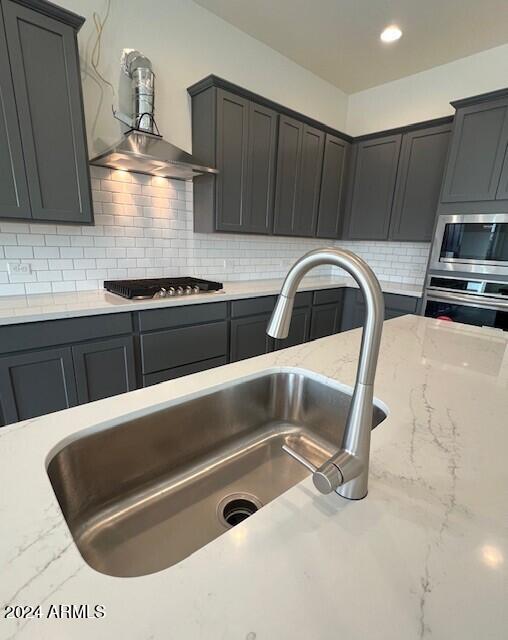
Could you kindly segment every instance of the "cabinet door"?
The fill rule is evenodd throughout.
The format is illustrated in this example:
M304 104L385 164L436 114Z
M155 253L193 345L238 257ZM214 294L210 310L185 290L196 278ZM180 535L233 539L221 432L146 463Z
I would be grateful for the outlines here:
M310 325L311 309L306 307L298 309L294 309L292 316L288 337L285 339L276 341L276 349L282 349L298 345L308 341L309 337L309 329Z
M406 133L403 137L390 230L390 239L402 241L431 241L434 222L437 210L440 191L451 133L451 124Z
M496 200L504 200L508 199L508 146L505 152L505 156L502 170L496 195Z
M271 314L261 314L261 315L239 318L232 318L231 325L230 360L234 362L266 353L270 350L271 340L266 333L266 331Z
M301 165L298 181L298 197L292 231L294 235L310 237L315 236L316 230L322 169L325 133L307 125L304 125L302 138Z
M341 327L342 331L358 328L363 325L365 317L365 306L361 292L357 289L347 289L344 304ZM412 296L388 293L384 293L385 312L384 319L387 320L404 315L417 313L419 299Z
M2 14L0 8L0 217L25 218L30 218L31 215L19 127L6 42Z
M120 394L136 388L133 341L131 336L114 338L73 346L72 351L76 378L78 401L81 404Z
M339 238L342 229L344 198L343 198L347 152L350 144L341 139L326 133L320 196L318 215L317 231L316 235L320 238Z
M455 119L448 163L443 185L441 201L445 203L485 201L495 200L508 138L508 99L501 99L458 109Z
M341 327L342 304L332 303L313 307L312 311L310 335L311 340L335 334L339 332Z
M247 222L245 206L247 189L247 168L249 105L247 100L223 90L217 90L217 166L219 173L216 179L217 219L216 224L217 230L226 231L240 231Z
M401 141L401 135L393 135L364 141L357 143L356 160L351 205L349 213L349 226L348 235L349 239L368 240L384 240L388 238L389 229Z
M89 175L76 36L74 30L70 27L10 0L4 0L2 4L17 107L33 218L39 220L86 223L93 221Z
M275 179L277 119L277 113L270 109L251 102L249 106L248 170L248 184L244 206L247 218L243 230L254 233L271 233L273 225L273 212L275 187L274 183Z
M276 190L274 216L274 233L281 235L293 235L294 222L298 200L298 184L301 167L301 154L303 134L303 124L286 116L280 116L279 123L277 168Z
M58 348L0 357L0 402L5 424L31 418L77 405L76 389L71 352L70 348Z

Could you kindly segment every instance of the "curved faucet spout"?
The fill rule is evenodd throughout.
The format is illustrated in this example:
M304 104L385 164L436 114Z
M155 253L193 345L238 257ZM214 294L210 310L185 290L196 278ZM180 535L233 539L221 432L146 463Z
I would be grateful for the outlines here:
M352 252L336 248L315 249L301 257L289 271L284 282L267 329L268 335L278 339L287 337L289 330L295 295L300 281L308 271L317 266L330 265L342 268L354 278L362 292L366 307L366 313L355 385L348 416L341 449L318 469L313 474L314 483L320 492L327 493L336 490L344 497L351 499L361 499L367 495L369 457L373 407L373 388L381 338L384 315L384 301L379 283L374 273L364 260ZM301 457L297 453L294 457L301 462ZM285 446L285 451L293 455L289 448Z

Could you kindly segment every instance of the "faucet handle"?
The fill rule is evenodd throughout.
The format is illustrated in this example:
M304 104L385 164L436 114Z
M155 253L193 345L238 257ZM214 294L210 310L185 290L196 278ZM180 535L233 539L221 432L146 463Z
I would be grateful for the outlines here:
M289 446L285 444L281 448L298 462L304 466L313 473L317 472L317 467L304 457L302 456Z
M339 468L330 461L326 461L322 466L318 468L308 460L290 447L284 444L281 448L297 461L313 473L313 481L316 488L323 494L328 494L336 490L344 481L343 476Z

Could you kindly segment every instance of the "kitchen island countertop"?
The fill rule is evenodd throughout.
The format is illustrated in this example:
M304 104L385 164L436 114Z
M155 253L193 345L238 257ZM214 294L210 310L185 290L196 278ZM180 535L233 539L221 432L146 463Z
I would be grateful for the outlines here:
M499 640L508 637L508 407L508 334L409 315L385 322L375 389L376 397L388 407L388 417L372 434L369 496L358 503L317 493L309 477L246 520L172 568L138 578L116 578L93 571L80 556L63 518L46 473L47 459L63 439L73 438L83 430L162 408L190 394L268 369L295 366L350 385L354 382L361 330L344 333L0 429L0 599L3 605L41 605L42 618L29 620L0 619L0 639L189 640L408 640L430 638L449 640ZM106 617L74 620L46 618L50 604L104 605Z

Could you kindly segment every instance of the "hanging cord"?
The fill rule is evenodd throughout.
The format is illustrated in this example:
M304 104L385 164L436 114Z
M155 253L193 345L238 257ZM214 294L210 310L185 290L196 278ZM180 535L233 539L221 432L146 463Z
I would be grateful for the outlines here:
M101 73L98 68L100 63L101 53L101 44L104 28L109 18L111 5L111 0L107 0L106 13L103 20L97 12L93 12L93 19L97 33L96 40L91 53L91 65L99 79L106 85L109 86L112 92L113 96L115 96L115 90L113 86Z

